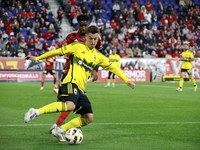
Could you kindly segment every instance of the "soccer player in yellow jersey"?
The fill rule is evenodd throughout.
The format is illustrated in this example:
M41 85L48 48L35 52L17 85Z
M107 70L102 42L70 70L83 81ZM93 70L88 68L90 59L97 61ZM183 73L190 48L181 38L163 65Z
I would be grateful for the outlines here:
M120 57L117 53L117 50L115 46L112 51L112 53L113 54L109 55L109 61L116 65L116 66L120 68ZM112 74L112 87L115 87L115 74L110 71L108 73L107 85L104 87L110 87L110 78Z
M68 111L75 111L73 112L82 116L75 118L63 125L59 127L54 128L51 133L61 141L65 141L64 132L71 128L79 128L85 126L93 121L93 113L91 104L88 98L84 92L86 85L87 81L91 74L91 72L96 65L100 66L107 70L111 71L119 77L129 86L133 89L136 87L135 83L128 79L124 73L115 65L111 62L102 54L95 48L100 32L97 26L89 26L86 32L86 43L81 43L75 42L55 50L46 53L37 57L31 56L26 57L26 59L34 60L38 61L52 56L69 54L72 55L71 60L70 68L68 73L62 82L62 84L59 90L58 99L60 100L57 102L51 103L38 109L30 108L23 118L26 123L32 119L40 115L48 113Z
M184 89L182 89L184 81L184 77L186 73L188 74L189 78L193 84L194 86L194 91L196 91L198 86L195 81L195 80L192 76L192 65L191 61L194 61L194 57L193 53L189 50L189 42L186 41L182 44L184 44L184 52L182 52L181 56L180 61L183 61L181 69L180 79L179 83L179 87L175 90L177 91L181 91Z

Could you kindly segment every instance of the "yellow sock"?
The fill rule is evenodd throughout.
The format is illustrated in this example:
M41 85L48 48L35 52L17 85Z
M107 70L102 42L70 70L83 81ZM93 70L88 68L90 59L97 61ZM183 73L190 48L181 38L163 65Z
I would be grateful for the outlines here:
M64 131L66 131L70 129L71 128L79 128L84 126L88 124L84 118L82 117L78 117L73 119L72 120L65 124L61 126Z
M195 79L193 78L192 77L191 82L194 84L192 85L196 85Z
M107 79L107 82L110 83L110 79Z
M115 83L115 79L112 79L112 82Z
M67 110L67 106L66 103L62 102L56 102L49 104L43 107L38 109L41 115L42 114L55 112L59 112L66 111Z
M182 78L180 78L179 85L179 87L183 87L184 79Z

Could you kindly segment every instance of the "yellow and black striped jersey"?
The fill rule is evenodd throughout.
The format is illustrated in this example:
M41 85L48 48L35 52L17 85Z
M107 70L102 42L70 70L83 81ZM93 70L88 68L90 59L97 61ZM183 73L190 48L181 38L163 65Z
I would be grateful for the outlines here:
M91 72L94 68L96 66L100 66L103 68L112 72L126 82L130 81L121 70L121 69L112 63L103 55L96 49L95 48L91 49L89 49L85 43L81 43L75 42L68 45L52 51L50 51L40 56L36 57L36 60L39 60L58 55L70 54L72 57L69 71L62 83L67 83L69 82L74 83L78 86L81 91L84 91L85 89L88 78L89 77Z
M120 56L117 54L113 54L109 55L109 61L116 65L116 66L120 67Z
M182 52L181 57L183 58L190 59L194 58L194 57L193 53L189 50ZM183 69L192 69L192 63L191 62L186 60L187 61L183 61L182 66Z

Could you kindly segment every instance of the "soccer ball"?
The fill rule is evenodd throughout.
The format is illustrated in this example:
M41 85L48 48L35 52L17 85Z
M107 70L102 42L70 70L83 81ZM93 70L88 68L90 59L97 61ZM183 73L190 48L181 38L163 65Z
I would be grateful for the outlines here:
M83 135L81 130L76 128L72 128L68 130L65 134L66 141L71 145L75 145L76 143L76 145L81 143L83 140Z

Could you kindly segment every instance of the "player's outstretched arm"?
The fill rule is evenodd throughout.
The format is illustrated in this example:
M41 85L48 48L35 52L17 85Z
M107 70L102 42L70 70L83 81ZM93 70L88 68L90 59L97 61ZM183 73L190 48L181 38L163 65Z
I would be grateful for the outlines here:
M133 89L137 86L136 85L134 82L130 81L129 80L126 84Z
M35 59L36 61L35 56L28 56L24 59L29 60L34 60L35 62Z

